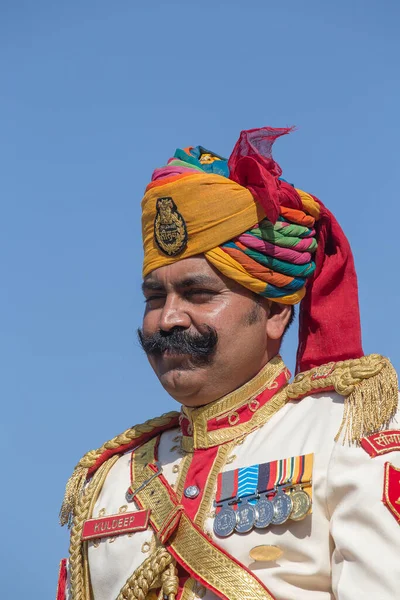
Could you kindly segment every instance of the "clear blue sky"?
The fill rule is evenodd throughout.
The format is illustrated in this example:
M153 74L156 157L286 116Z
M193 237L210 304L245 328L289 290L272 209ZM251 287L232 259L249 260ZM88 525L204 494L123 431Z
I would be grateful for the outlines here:
M54 599L58 560L67 554L67 531L58 528L57 516L66 480L82 454L135 423L173 408L175 404L161 389L136 343L135 330L140 323L143 304L139 288L141 277L140 199L154 167L164 164L176 147L201 144L228 156L242 128L297 125L297 132L277 142L275 154L288 180L320 197L338 218L351 241L358 269L365 352L385 353L400 367L398 312L398 225L400 221L398 168L400 86L398 77L400 8L395 0L312 1L222 0L212 2L109 0L56 2L0 0L0 83L1 313L1 509L3 540L0 551L2 598ZM293 367L296 337L293 330L283 349L289 365Z

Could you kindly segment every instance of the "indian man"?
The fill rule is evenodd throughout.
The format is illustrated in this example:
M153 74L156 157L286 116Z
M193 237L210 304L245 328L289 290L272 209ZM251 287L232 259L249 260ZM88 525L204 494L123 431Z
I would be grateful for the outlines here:
M272 156L272 143L290 130L265 128L243 132L228 160L200 146L179 149L163 168L156 169L142 201L144 319L138 338L162 387L181 405L180 412L168 413L126 431L82 458L68 483L60 521L71 526L70 557L61 563L57 600L194 599L354 600L360 598L391 600L398 596L400 533L400 430L395 428L398 403L397 375L388 359L380 355L365 356L362 350L356 276L350 245L333 215L317 198L287 183ZM283 336L293 318L294 305L299 304L299 342L294 380L279 354Z

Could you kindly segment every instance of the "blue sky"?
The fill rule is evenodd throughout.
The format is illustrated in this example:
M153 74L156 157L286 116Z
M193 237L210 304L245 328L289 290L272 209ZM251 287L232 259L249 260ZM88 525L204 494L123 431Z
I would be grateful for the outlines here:
M297 125L297 131L276 143L275 156L289 181L317 195L334 212L351 241L358 270L365 353L382 352L400 367L398 312L400 289L396 281L400 215L398 186L400 85L398 75L399 43L398 39L399 5L393 0L282 2L221 0L210 3L120 0L11 2L0 0L0 166L2 290L0 297L2 418L0 423L2 462L1 512L4 541L0 550L2 598L54 598L59 559L67 554L68 534L56 522L65 483L80 456L131 425L174 408L174 403L159 386L136 342L135 331L142 317L141 276L140 199L154 167L163 165L177 147L200 144L228 156L242 128ZM293 329L282 350L290 368L294 363L296 333Z

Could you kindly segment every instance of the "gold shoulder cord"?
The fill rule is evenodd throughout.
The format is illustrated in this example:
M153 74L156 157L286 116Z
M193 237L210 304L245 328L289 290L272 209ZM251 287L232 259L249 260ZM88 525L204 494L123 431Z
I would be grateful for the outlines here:
M360 439L389 426L390 422L396 414L398 403L398 380L396 372L389 359L377 354L372 354L361 358L326 364L297 375L287 389L288 397L294 399L301 398L316 391L320 391L327 388L333 389L339 394L345 397L343 419L334 441L338 441L343 435L343 444L347 441L351 444L359 444Z
M67 483L64 498L60 512L60 522L62 526L70 522L73 515L76 504L82 493L89 469L94 466L99 457L107 450L116 449L138 439L144 434L150 433L154 430L160 427L168 427L169 424L173 425L179 416L178 412L174 411L164 414L160 417L149 420L142 424L137 425L127 430L106 443L100 448L96 450L92 450L85 454L76 466L72 475Z
M119 456L114 456L104 463L97 471L86 488L82 493L81 497L76 506L71 531L69 554L70 590L71 600L90 600L90 585L87 575L87 566L86 562L87 542L82 542L81 536L84 523L91 516L91 512L105 480L105 479L111 468L119 458Z

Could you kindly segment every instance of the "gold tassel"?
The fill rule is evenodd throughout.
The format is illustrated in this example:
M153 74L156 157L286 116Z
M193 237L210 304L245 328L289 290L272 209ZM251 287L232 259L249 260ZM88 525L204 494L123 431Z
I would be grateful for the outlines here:
M82 492L87 476L88 468L77 466L72 475L67 482L65 492L64 498L59 515L60 524L63 526L67 523L70 528L72 521L73 515L76 504Z
M350 370L350 376L353 381L346 385L346 378L337 380L336 391L346 397L345 401L343 419L337 435L335 441L343 436L343 443L359 444L361 438L388 427L396 412L398 404L398 380L396 372L388 359L382 357L378 364L372 365L373 360L368 364L355 364Z
M176 567L175 562L172 562L165 570L161 575L162 587L163 598L167 600L175 600L177 593L178 595L179 583L178 572Z
M388 427L396 412L398 404L398 381L396 372L388 359L378 354L371 354L360 358L326 364L297 375L287 388L287 396L292 399L298 399L310 394L318 393L326 389L333 389L339 394L345 397L343 419L335 441L340 439L351 444L359 444L361 438Z

